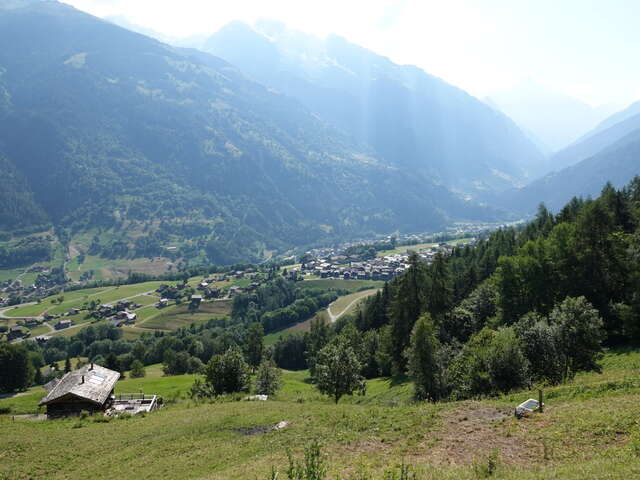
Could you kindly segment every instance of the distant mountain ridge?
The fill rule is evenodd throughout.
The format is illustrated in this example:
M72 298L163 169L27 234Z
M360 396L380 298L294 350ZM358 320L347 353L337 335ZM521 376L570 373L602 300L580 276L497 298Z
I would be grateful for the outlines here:
M572 197L597 197L606 182L611 182L614 187L621 188L636 176L640 175L640 127L604 148L594 155L564 169L550 174L529 184L524 188L507 192L502 195L502 205L507 205L523 213L532 213L538 204L543 202L551 209L557 211L565 205Z
M0 231L53 222L64 235L86 232L95 234L94 242L116 255L131 254L159 255L164 245L179 244L181 254L220 263L262 259L263 250L284 250L296 245L347 238L377 232L436 230L454 219L496 219L495 211L463 200L433 180L400 167L319 118L294 99L275 93L243 76L234 66L219 58L194 50L174 48L53 1L33 1L0 11L0 43L13 46L0 50L0 158L9 173L3 180L9 187L0 194L3 204L13 206L0 216Z
M228 61L259 82L295 98L327 121L346 131L360 143L372 147L376 154L391 164L420 173L456 190L477 195L485 191L501 190L520 184L540 173L544 167L544 157L511 120L473 97L416 67L396 65L386 58L332 35L323 40L285 28L277 22L261 22L254 28L239 22L233 22L210 37L202 48Z
M595 155L614 144L623 139L628 135L640 128L640 113L627 116L613 116L622 120L614 121L608 120L600 126L588 133L575 143L569 146L552 157L550 161L553 167L553 170L558 171L576 164L585 159Z
M485 100L510 117L525 131L530 132L552 152L556 152L575 142L615 111L611 106L594 107L580 100L564 94L556 92L533 81L525 81L512 88L491 92Z

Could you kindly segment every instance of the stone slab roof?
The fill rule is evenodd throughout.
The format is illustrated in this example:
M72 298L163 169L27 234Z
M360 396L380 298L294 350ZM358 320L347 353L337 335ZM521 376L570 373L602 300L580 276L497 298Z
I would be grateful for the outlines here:
M72 395L100 405L105 403L120 376L120 373L97 365L88 364L75 371L69 372L55 385L41 401L39 405L46 405L68 395Z

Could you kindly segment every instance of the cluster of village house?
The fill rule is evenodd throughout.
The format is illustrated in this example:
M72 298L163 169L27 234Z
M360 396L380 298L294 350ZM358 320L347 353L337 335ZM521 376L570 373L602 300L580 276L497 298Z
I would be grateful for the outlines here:
M364 261L355 261L342 254L330 253L329 255L305 263L301 267L303 273L318 276L322 278L332 278L350 280L390 280L403 273L408 267L409 252L389 255ZM432 247L418 250L418 255L429 264L438 253L446 255L450 254L453 248L450 244L441 243Z
M9 306L11 297L42 297L47 295L49 291L49 287L42 285L37 286L35 285L24 285L20 279L13 280L7 280L1 283L0 284L0 307Z
M61 285L58 284L56 279L47 275L51 270L47 267L35 265L28 269L25 273L38 273L36 280L33 284L27 285L19 278L6 280L0 283L0 307L8 306L12 305L11 298L18 298L20 303L45 297L59 292Z

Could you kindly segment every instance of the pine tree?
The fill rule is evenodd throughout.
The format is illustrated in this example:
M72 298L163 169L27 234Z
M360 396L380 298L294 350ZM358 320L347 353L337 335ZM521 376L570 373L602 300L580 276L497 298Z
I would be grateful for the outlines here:
M436 401L441 398L443 391L441 383L442 372L437 360L437 356L440 345L436 335L436 329L430 315L426 313L421 316L416 323L413 329L411 337L410 346L407 352L409 373L414 378L415 397L419 400L427 400Z
M406 369L406 358L404 353L409 343L412 329L416 321L424 309L425 304L423 292L429 289L429 279L425 272L425 266L416 253L412 252L409 257L410 267L398 280L395 294L390 306L391 343L392 349L391 354L393 365L393 374L402 375Z
M249 326L246 337L245 347L247 362L253 369L257 368L260 364L263 356L264 346L264 330L262 324L258 323L254 323Z

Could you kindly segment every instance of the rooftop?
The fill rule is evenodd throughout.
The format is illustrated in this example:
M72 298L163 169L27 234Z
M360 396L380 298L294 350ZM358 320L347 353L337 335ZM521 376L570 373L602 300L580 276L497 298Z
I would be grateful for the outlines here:
M55 385L41 401L39 405L45 405L53 402L67 395L72 395L100 405L105 403L120 376L120 373L94 364L90 364L68 373Z

